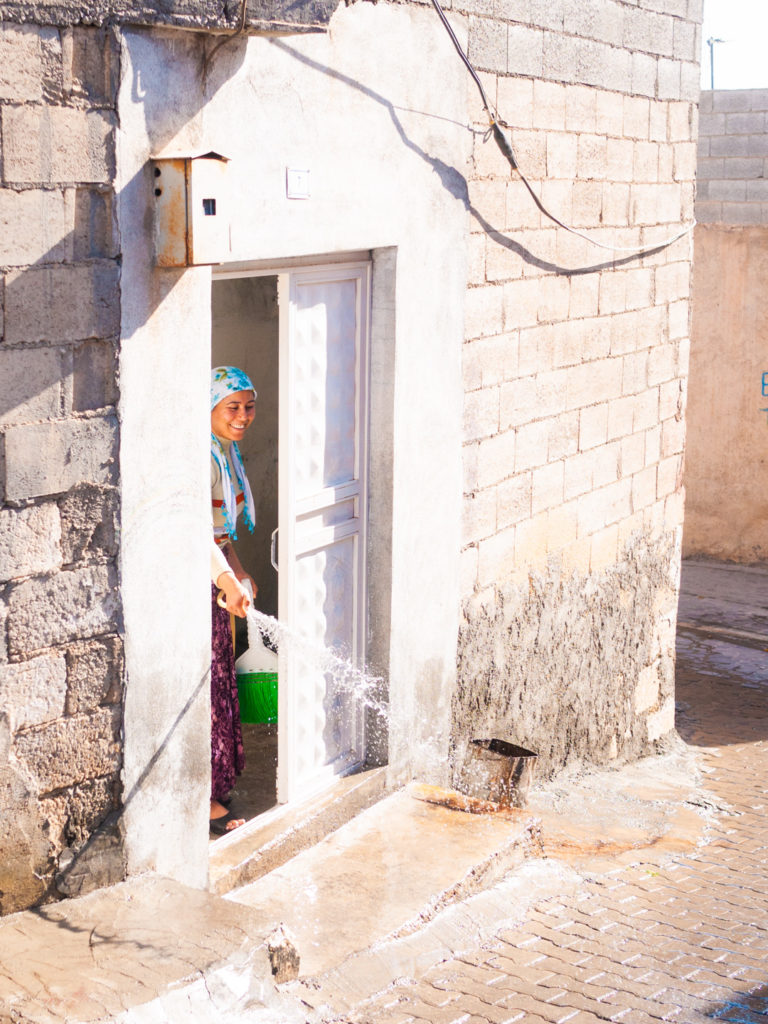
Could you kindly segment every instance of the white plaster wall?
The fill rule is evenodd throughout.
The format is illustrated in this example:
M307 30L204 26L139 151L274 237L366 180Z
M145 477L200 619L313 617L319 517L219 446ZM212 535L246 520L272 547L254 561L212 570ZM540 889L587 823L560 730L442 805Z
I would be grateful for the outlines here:
M267 260L388 247L396 248L394 339L392 583L389 661L392 714L389 753L393 776L444 780L456 654L460 534L462 382L461 377L467 224L465 173L469 156L466 76L432 11L398 6L360 4L338 9L327 35L233 40L217 52L205 74L200 37L136 31L125 34L120 109L120 224L123 242L122 454L124 519L129 530L122 557L128 663L125 788L138 780L149 751L183 706L206 658L207 377L209 365L209 272L204 269L183 272L152 270L149 252L152 187L144 162L159 150L217 150L230 157L233 261ZM202 694L186 715L164 757L167 771L150 775L127 818L130 865L199 877L205 829L197 810L206 708ZM292 202L285 197L285 166L310 168L312 199ZM139 528L155 492L164 511L163 535ZM162 684L166 697L155 729L152 696ZM174 852L170 848L188 828L195 836ZM165 831L157 831L157 814L173 818ZM172 543L183 527L184 545Z

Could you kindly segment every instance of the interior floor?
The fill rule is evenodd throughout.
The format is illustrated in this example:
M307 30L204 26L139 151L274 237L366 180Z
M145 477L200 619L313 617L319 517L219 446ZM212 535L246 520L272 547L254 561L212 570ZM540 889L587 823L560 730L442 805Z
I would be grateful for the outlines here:
M253 724L242 723L242 728L246 762L245 770L239 778L231 795L232 799L229 809L235 816L249 820L263 813L276 805L277 743L277 725L257 723Z

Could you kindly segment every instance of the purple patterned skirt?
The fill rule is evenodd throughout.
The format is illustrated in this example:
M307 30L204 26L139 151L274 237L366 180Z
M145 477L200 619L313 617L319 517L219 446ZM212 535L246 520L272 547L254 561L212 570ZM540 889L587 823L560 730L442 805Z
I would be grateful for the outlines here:
M214 801L226 798L244 768L245 760L242 736L230 617L228 612L217 605L217 588L212 584L212 648L211 671L211 719L212 723L211 754L212 782L211 797Z

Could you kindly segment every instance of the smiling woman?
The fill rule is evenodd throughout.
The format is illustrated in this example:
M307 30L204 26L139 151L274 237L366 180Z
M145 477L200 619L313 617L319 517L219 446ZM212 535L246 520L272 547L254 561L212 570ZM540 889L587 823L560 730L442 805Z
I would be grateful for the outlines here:
M213 539L211 568L212 602L211 712L212 720L211 762L212 772L210 827L214 834L223 834L245 822L227 812L228 796L244 766L244 753L240 720L230 613L243 618L257 589L253 580L244 570L234 550L233 541L237 539L237 520L241 510L250 532L254 530L254 499L246 476L238 443L254 420L256 391L247 375L236 367L222 366L214 368L211 377L211 472Z
M247 427L252 423L255 416L255 404L254 391L241 391L234 393L217 404L212 411L211 416L212 432L219 437L232 441L240 441Z

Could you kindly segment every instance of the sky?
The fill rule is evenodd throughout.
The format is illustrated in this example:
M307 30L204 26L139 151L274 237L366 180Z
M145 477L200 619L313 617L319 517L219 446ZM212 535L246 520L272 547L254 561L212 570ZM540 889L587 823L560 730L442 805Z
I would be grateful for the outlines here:
M704 0L704 16L702 38L702 88L710 89L710 48L706 41L712 37L726 41L714 44L714 88L722 89L768 88L768 60L765 55L768 42L768 0Z

